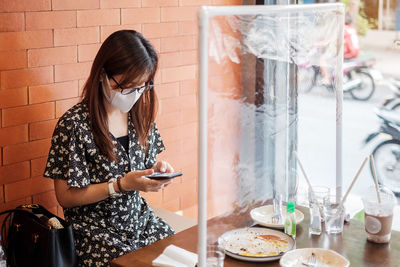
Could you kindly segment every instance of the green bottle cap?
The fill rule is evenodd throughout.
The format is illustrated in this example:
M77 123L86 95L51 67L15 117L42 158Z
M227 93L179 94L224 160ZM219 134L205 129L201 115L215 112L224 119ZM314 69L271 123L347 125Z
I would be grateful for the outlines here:
M293 213L295 210L295 203L292 201L288 201L287 204L287 213Z

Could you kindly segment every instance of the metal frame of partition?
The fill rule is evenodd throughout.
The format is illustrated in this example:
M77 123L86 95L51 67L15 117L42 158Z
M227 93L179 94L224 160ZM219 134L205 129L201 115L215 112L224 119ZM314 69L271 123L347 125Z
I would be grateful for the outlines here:
M300 11L333 9L337 9L344 13L344 4L335 3L331 4L284 5L262 6L236 6L202 7L198 14L199 20L199 136L198 179L198 247L199 267L206 267L207 225L207 147L208 143L207 136L207 130L208 124L207 119L208 101L207 103L208 89L208 39L209 19L216 16L243 15L267 15L272 12L281 11ZM342 82L342 77L340 74L336 79L336 171L336 195L341 197L342 191L342 103L343 99ZM338 57L337 62L338 70L342 72L343 59ZM338 43L343 44L343 34L338 34Z

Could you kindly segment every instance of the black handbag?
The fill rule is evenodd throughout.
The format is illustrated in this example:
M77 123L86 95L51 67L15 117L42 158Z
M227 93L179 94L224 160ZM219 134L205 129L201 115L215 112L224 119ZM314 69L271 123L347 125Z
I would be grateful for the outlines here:
M7 266L12 267L40 266L41 267L72 267L77 266L77 260L74 243L73 230L71 224L53 214L43 207L36 204L18 206L16 209L7 210L0 213L0 215L6 214L1 229L1 242L6 256ZM49 218L56 217L63 227L62 229L55 229L49 226L44 220L38 217Z

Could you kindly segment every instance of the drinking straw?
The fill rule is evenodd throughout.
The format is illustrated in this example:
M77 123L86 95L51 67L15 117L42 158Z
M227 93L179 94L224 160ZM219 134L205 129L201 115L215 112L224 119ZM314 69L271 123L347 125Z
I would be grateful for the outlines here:
M305 179L308 184L311 195L311 200L316 203L317 203L317 199L314 191L313 190L312 186L308 178L307 174L306 174L302 164L298 156L296 151L293 151L294 156L295 156L298 163ZM318 208L321 215L323 214L322 206L320 205L318 205Z
M355 182L359 176L359 174L360 174L368 159L368 157L366 157L363 162L357 173L352 182L350 186L346 192L341 202L342 205L345 201L353 186Z
M369 154L371 155L369 156L372 170L375 186L376 191L379 204L380 202L381 204L381 198L379 190L379 187L376 175L374 160L373 154Z
M311 192L312 198L315 199L315 195L310 182L307 175L306 174L302 164L298 156L296 151L293 151L294 156L295 156L298 163L305 179L308 184L309 188L309 189Z
M330 224L338 215L340 213L344 203L353 186L355 182L359 176L366 163L368 159L368 157L365 157L364 162L363 160L362 164L356 174L351 184L346 192L339 205L338 206L336 213L330 219L327 223Z

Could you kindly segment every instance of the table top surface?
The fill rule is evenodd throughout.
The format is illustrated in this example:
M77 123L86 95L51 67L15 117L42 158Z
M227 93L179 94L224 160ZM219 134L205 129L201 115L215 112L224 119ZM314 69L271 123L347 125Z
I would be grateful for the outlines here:
M363 223L353 220L349 223L345 224L343 234L329 235L323 233L319 236L309 235L308 231L309 221L309 215L308 208L302 207L295 207L304 213L305 217L304 221L297 226L296 245L297 248L303 248L316 247L334 250L349 260L352 266L362 266L366 267L373 266L400 266L400 232L392 231L392 236L389 244L376 244L367 241ZM159 256L168 245L172 244L192 252L196 253L197 247L197 225L167 238L133 252L127 254L112 261L110 267L134 266L138 267L145 266L152 266L152 261ZM216 238L223 233L234 228L249 226L253 224L249 214L239 214L234 222L229 218L210 219L208 222L208 231L214 234ZM241 261L225 256L224 267L239 266L253 266L257 265L268 266L280 266L278 261L258 263ZM208 239L211 237L209 233Z

